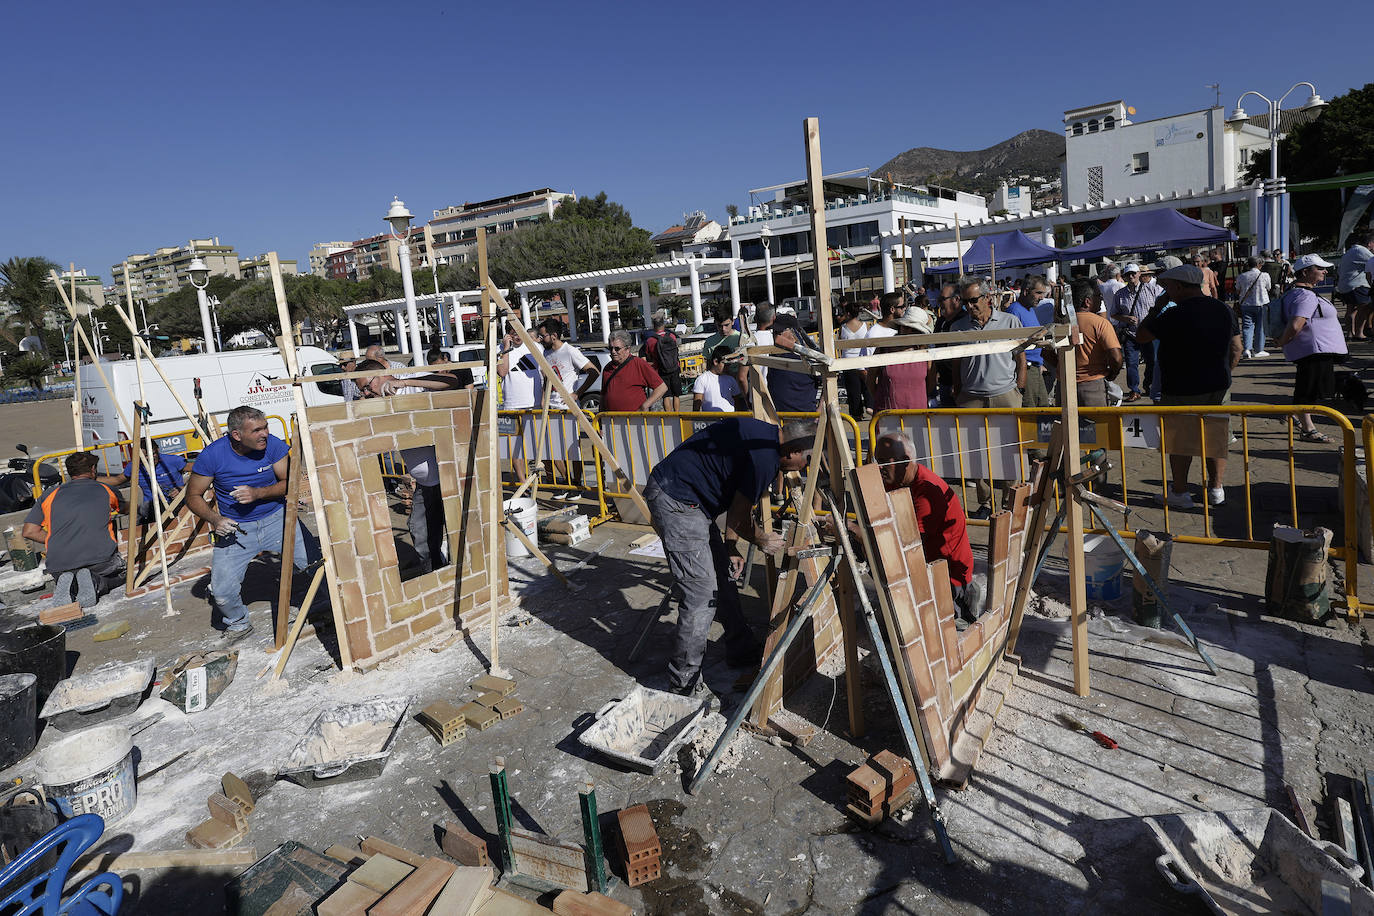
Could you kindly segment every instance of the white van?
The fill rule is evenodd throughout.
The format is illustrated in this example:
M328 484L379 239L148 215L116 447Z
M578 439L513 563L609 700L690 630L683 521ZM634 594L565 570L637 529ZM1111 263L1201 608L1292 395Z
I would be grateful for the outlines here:
M195 380L199 377L204 410L220 418L237 406L252 405L269 416L269 430L282 437L296 406L290 384L282 382L288 372L277 348L268 348L159 358L157 363L188 407L196 411ZM94 365L84 364L80 367L80 381L83 446L92 447L127 439L132 431L124 428L115 400L132 423L134 401L139 398L138 368L132 359L99 363L115 390L111 393ZM173 433L193 426L154 367L146 359L141 366L142 382L154 434ZM310 346L298 348L297 355L303 374L324 376L340 373L337 357L323 349ZM342 382L323 379L303 386L307 406L343 403ZM161 446L172 452L184 452L192 443L159 436Z

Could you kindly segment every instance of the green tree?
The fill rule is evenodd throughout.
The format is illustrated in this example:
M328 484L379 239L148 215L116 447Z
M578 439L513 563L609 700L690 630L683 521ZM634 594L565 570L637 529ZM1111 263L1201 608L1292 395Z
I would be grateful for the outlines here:
M107 354L116 352L132 355L133 351L132 338L130 331L113 306L103 306L92 310L91 317L103 326L99 332L103 336L102 351ZM93 333L90 321L85 321L88 333Z
M218 313L222 339L226 340L240 333L248 331L260 331L273 341L281 332L275 296L270 279L262 279L248 282L234 290L227 299L223 299Z
M55 310L61 301L59 293L51 281L50 271L57 269L57 265L45 257L12 257L0 265L0 298L8 302L12 310L12 318L0 332L8 339L13 338L14 342L36 329L42 328L49 313Z
M571 221L608 223L630 228L633 224L629 213L623 206L608 199L606 192L602 191L594 197L584 197L563 201L555 210L552 218L556 221Z
M1334 98L1315 120L1294 127L1280 143L1280 169L1289 185L1346 174L1356 174L1374 170L1374 82ZM1339 190L1293 193L1292 206L1304 235L1315 235L1322 247L1339 247L1346 241L1336 238L1342 210ZM1245 176L1246 181L1258 180L1269 176L1269 153L1267 149L1256 154Z
M52 362L45 356L38 353L26 353L6 361L3 376L7 385L12 385L18 383L30 386L39 391L43 390L43 382L52 370Z
M648 232L617 220L554 220L498 236L492 242L489 255L489 268L493 279L501 286L506 287L517 281L627 266L652 260L653 250Z
M174 338L181 337L196 339L203 337L197 290L189 284L155 303L147 306L148 321L158 325L161 333ZM246 282L237 278L212 274L208 279L206 296L216 298L223 304L233 292Z

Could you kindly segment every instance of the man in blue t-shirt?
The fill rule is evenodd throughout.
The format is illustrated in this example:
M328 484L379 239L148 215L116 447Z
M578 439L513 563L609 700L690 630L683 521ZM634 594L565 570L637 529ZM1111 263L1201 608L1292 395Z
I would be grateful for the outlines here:
M185 485L185 475L188 464L184 456L173 454L163 454L157 441L153 440L152 445L155 475L158 485L165 498L164 506L170 504ZM146 461L140 461L139 484L142 494L139 506L140 520L145 521L154 516L152 482ZM118 488L129 482L132 475L132 460L124 464L120 474L96 478L101 482Z
M668 668L670 689L680 694L704 698L709 692L699 677L712 621L718 615L724 628L728 664L736 668L758 664L761 648L741 613L736 580L743 571L744 559L736 550L742 536L769 553L777 553L784 546L780 535L755 527L753 509L781 471L799 471L807 466L815 433L814 424L790 423L783 428L752 418L731 417L712 423L682 443L654 468L644 492L672 574L681 594L678 624ZM726 515L724 537L714 521L722 513Z
M266 416L256 408L241 406L228 413L226 435L211 443L197 458L187 486L185 502L191 511L212 526L214 543L210 592L222 616L225 637L235 642L253 631L241 593L244 576L250 562L260 553L282 551L289 448L286 443L268 433ZM309 566L304 528L297 522L293 562L298 571ZM204 497L212 486L215 493L215 508L208 505Z

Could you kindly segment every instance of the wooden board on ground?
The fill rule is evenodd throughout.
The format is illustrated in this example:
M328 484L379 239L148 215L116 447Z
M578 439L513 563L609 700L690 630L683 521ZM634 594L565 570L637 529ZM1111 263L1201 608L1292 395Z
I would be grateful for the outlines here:
M511 843L514 856L514 872L519 875L528 876L556 886L584 892L588 889L585 857L582 847L576 844L562 843L546 835L513 829L511 833Z
M525 898L500 888L495 888L493 894L476 912L475 916L539 916L553 911Z
M429 910L427 916L471 916L492 894L492 884L494 880L494 870L489 866L476 867L460 866L455 871Z
M247 846L226 850L181 850L138 852L97 855L85 858L73 869L72 877L104 871L120 873L127 871L179 868L234 868L252 865L259 857L254 847Z
M442 891L455 870L455 866L445 861L430 858L368 910L369 916L424 916L428 911L430 905Z

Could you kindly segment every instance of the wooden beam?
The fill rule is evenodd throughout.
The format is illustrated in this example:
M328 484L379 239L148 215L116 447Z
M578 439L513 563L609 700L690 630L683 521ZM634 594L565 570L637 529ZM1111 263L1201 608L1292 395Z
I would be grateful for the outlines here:
M938 346L998 340L1021 340L1037 332L1057 338L1067 337L1069 326L1061 324L1052 324L1037 328L999 328L926 334L903 334L880 338L859 338L836 341L836 349L841 350L862 348L866 346L881 349L916 346ZM782 351L781 347L773 347L773 351Z
M829 368L829 373L840 373L853 369L865 369L879 366L902 365L1005 353L1016 353L1033 347L1049 345L1057 348L1057 341L1047 335L1045 338L1031 337L1016 341L991 341L926 349L874 353L866 356L835 358ZM771 367L772 363L760 363Z
M69 299L54 270L51 274L58 291L69 314L73 321L74 327L79 337L87 343L87 348L91 355L93 365L108 390L112 393L117 390L112 384L96 356L96 351L86 334L85 328L80 324L74 304ZM117 413L126 430L132 428L132 423L123 410L118 397L112 399ZM78 446L84 447L84 443L77 443Z
M1068 482L1079 462L1080 449L1076 387L1076 360L1074 347L1069 347L1059 352L1059 368L1061 411L1061 423L1064 435L1064 454L1061 466L1064 477L1063 496L1066 501L1066 515L1067 533L1065 539L1067 556L1072 633L1074 691L1079 696L1086 696L1090 693L1083 521L1083 507Z
M135 553L138 547L140 525L138 511L141 495L141 487L139 481L141 466L141 450L136 443L141 443L142 425L142 414L136 411L134 421L133 440L136 444L133 453L131 464L132 471L129 502L128 522L126 526L126 570L125 581L126 593L133 590L134 580L137 570L135 564ZM153 488L157 488L155 469L150 475Z
M1060 475L1064 452L1063 422L1056 422L1053 426L1045 464L1032 497L1033 508L1025 529L1021 569L1011 611L1005 652L1014 654L1024 616L1024 612L1041 547L1046 535L1045 521L1053 494L1053 483Z
M426 372L448 372L460 369L486 368L486 361L467 361L461 363L423 364L368 370L356 370L348 372L278 378L266 376L269 380L285 383L304 383L311 382L351 380L389 375L401 376Z
M286 642L293 580L295 536L298 519L298 504L301 478L300 433L297 421L293 415L291 422L291 434L288 479L280 565L281 569L274 634L274 647L279 650ZM284 346L285 337L278 337L278 347ZM306 609L303 605L301 612L302 616Z
M598 452L606 461L646 520L651 518L652 514L638 489L621 466L610 449L580 407L576 399L549 365L540 347L523 327L497 287L489 279L484 289L489 289L501 310L526 346L545 377L549 379L563 398L569 412L573 417L582 433L586 435Z
M325 567L317 568L309 586L288 637L281 648L281 653L277 662L272 680L280 678L289 657L302 631L308 615L308 611L316 597L322 578L325 574Z
M499 662L499 606L500 590L497 585L498 575L508 577L508 568L496 569L504 561L499 539L504 512L499 460L499 440L495 402L498 384L497 372L498 320L488 288L490 280L485 227L479 226L476 231L479 281L481 288L481 312L484 323L487 373L487 386L483 400L483 423L488 435L488 479L484 482L489 502L489 521L486 531L486 558L489 593L490 646L489 671L495 673L503 671Z
M85 858L78 863L69 875L73 878L104 871L122 872L126 871L177 868L214 868L248 866L258 862L259 856L253 846L246 846L229 849L209 850L179 850L144 852L128 852L113 854L96 854Z
M298 381L292 387L303 458L323 554L326 585L328 589L342 668L352 667L353 658L343 616L343 605L338 586L338 574L334 562L313 446L310 436L304 393ZM280 326L285 338L291 326L278 255L274 251L267 253ZM298 379L299 371L294 345L280 350L289 375ZM285 569L281 575L291 575Z

